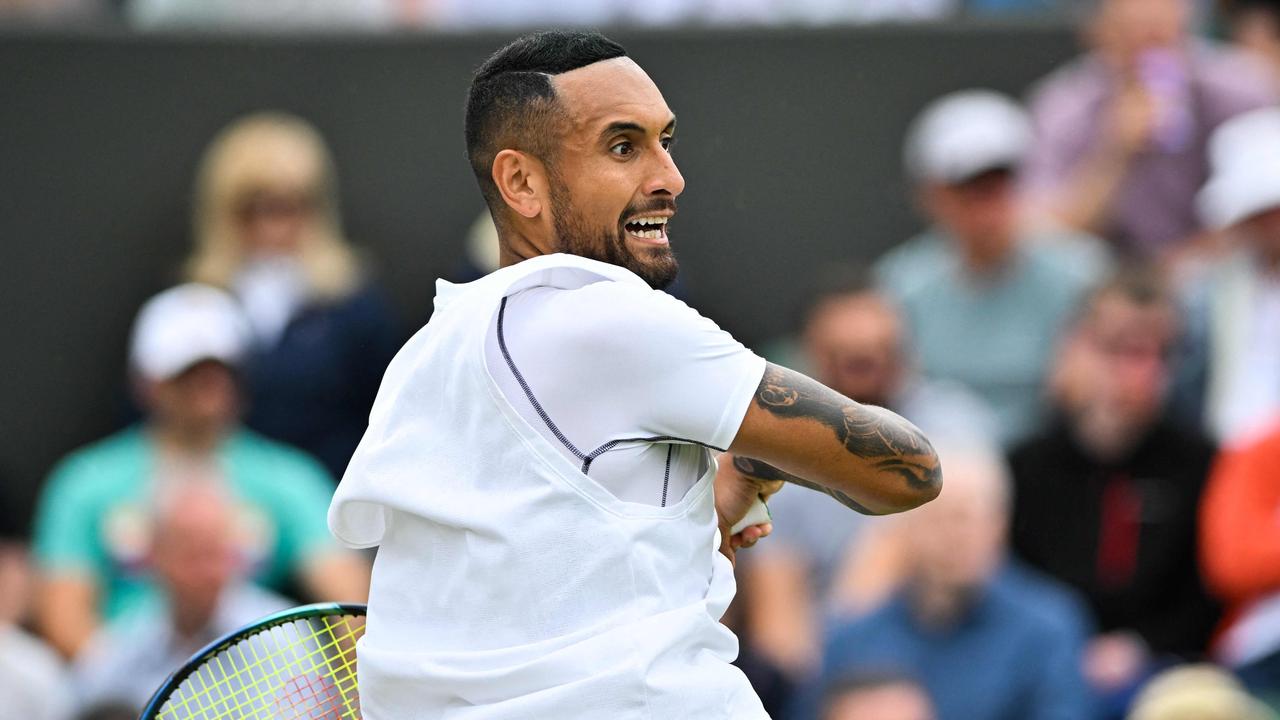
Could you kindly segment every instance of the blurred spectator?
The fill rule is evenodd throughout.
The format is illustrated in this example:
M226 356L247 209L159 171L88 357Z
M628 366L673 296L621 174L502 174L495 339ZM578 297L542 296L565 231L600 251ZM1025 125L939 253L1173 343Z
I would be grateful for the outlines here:
M823 708L822 720L934 720L936 716L925 690L909 676L886 673L857 675L838 681L826 690Z
M916 181L920 203L934 227L890 252L875 267L883 288L902 308L924 376L959 381L990 403L1000 422L1000 442L1007 445L1035 429L1043 415L1042 388L1055 337L1079 297L1104 269L1105 255L1096 240L1075 234L1029 229L1020 224L1014 185L1016 175L1031 140L1027 117L1014 102L993 92L974 89L945 96L928 106L909 130L905 154L908 173Z
M1032 103L1037 138L1023 182L1039 210L1072 226L1103 234L1131 255L1168 258L1202 230L1192 201L1207 172L1205 141L1213 128L1238 113L1268 105L1275 100L1272 80L1264 65L1240 53L1213 48L1191 37L1188 28L1192 8L1189 0L1094 0L1086 30L1089 46L1087 54L1054 72L1035 90Z
M1270 67L1273 75L1280 79L1280 0L1218 0L1226 23L1228 37L1236 46L1255 55Z
M1168 362L1177 334L1177 308L1155 272L1123 272L1090 294L1063 342L1053 383L1056 417L1049 429L1012 451L1011 465L1016 484L1012 539L1015 551L1026 561L1084 593L1104 634L1093 642L1088 659L1090 679L1110 697L1119 698L1147 669L1149 652L1197 657L1204 651L1218 614L1197 572L1197 512L1214 450L1208 439L1172 425L1161 407L1169 373Z
M49 22L65 23L69 21L91 20L104 18L112 8L114 0L0 0L0 23L16 21L44 23Z
M1214 135L1210 146L1214 173L1200 195L1200 208L1208 225L1225 230L1231 250L1188 282L1187 313L1191 368L1181 374L1179 405L1185 414L1201 419L1222 444L1244 442L1280 418L1280 108L1247 113L1223 125Z
M68 720L72 709L70 701L71 687L66 671L57 655L41 641L23 631L18 625L26 618L31 592L31 572L23 523L13 514L0 511L0 720ZM11 508L16 504L6 491L11 487L0 480L0 508Z
M1004 462L995 451L970 443L938 449L947 474L945 488L937 500L898 519L904 552L904 583L896 595L880 609L834 630L824 648L824 677L833 678L856 672L882 670L904 672L918 678L931 695L939 720L1069 720L1083 720L1089 716L1089 694L1080 672L1087 623L1070 592L1004 558L1010 490Z
M241 118L223 130L206 150L197 178L194 221L195 249L186 266L189 279L229 290L239 298L252 327L253 343L243 368L250 401L246 424L270 437L297 446L321 460L333 478L340 478L366 427L369 411L384 370L401 342L385 296L370 283L341 231L334 163L319 133L302 119L282 114L262 113Z
M238 427L239 398L235 370L245 350L247 331L233 299L216 289L190 284L163 292L143 306L133 331L130 357L140 399L148 415L144 422L72 453L57 465L43 490L36 521L35 551L44 586L35 618L43 634L65 655L73 657L104 619L111 619L154 598L158 588L147 573L148 509L156 496L170 486L197 478L223 484L237 500L236 544L249 574L257 582L278 589L298 580L309 595L319 598L358 600L367 592L367 565L357 556L337 548L327 530L326 517L331 488L320 465L303 454Z
M893 306L873 288L866 274L844 268L827 277L806 314L803 332L804 366L822 383L857 401L894 409L932 437L961 437L989 444L995 440L996 420L987 406L962 387L945 381L928 381L914 375L899 316ZM807 680L817 668L821 649L821 631L827 616L847 613L851 608L831 593L843 556L868 521L825 496L797 488L775 496L769 503L775 528L767 543L760 544L741 565L741 585L747 612L748 632L753 648L795 680Z
M397 13L399 3L393 0L126 0L126 16L133 25L145 29L192 27L278 32L283 30L332 29L351 30L364 29L369 30L390 29L400 19Z
M1217 657L1234 669L1252 690L1267 695L1269 700L1280 700L1280 522L1280 425L1269 434L1248 446L1223 452L1215 465L1203 504L1202 558L1209 585L1229 606L1229 625L1217 644Z
M162 593L116 619L99 631L78 656L75 669L77 698L84 709L116 702L134 707L135 717L166 677L206 644L263 616L289 607L289 600L244 582L235 537L235 504L220 485L199 480L173 485L159 493L151 508L148 560Z
M1136 700L1127 720L1275 720L1276 716L1256 700L1248 695L1230 675L1215 667L1206 665L1195 665L1173 668L1152 679Z

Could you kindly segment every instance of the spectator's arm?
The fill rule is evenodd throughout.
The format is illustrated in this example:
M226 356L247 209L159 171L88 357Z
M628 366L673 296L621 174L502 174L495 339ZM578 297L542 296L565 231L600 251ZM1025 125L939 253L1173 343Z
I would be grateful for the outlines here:
M92 496L101 479L87 461L73 456L59 465L51 475L41 495L34 524L33 553L38 577L33 618L37 629L65 658L72 658L92 636L101 622L99 607L100 582L97 568L101 566L95 536L99 526L99 509Z
M291 535L288 545L297 549L297 556L287 559L305 592L315 601L365 602L368 594L370 567L361 554L340 548L329 534L326 520L332 485L323 468L310 458L301 455L286 469L282 468L280 482L284 507L281 513L282 531Z
M314 599L320 601L355 602L362 603L367 601L369 586L369 565L360 554L338 549L306 558L302 563L300 575L301 581L309 595Z
M818 620L814 611L815 604L807 572L808 562L803 554L786 545L778 545L754 552L741 582L745 603L748 632L754 646L763 656L793 679L807 678L817 669L821 651Z
M68 659L74 658L93 636L100 624L97 606L97 584L87 577L73 574L53 574L43 579L38 586L36 603L33 615L37 630L41 633L52 647Z
M1225 599L1237 601L1268 591L1280 589L1280 477L1277 473L1280 463L1273 462L1269 451L1276 443L1264 441L1263 445L1224 453L1214 466L1201 508L1202 562L1208 583L1213 591Z

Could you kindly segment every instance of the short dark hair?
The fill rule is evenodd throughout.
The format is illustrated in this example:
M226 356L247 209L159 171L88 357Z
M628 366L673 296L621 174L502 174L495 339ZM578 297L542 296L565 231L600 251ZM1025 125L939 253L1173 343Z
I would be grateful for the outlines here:
M551 80L553 76L602 61L627 56L621 45L595 32L548 31L523 35L497 51L476 70L468 94L465 116L465 137L469 161L491 210L496 211L501 202L491 175L493 161L497 153L508 147L525 150L548 162L552 161L555 133L551 121L561 110Z

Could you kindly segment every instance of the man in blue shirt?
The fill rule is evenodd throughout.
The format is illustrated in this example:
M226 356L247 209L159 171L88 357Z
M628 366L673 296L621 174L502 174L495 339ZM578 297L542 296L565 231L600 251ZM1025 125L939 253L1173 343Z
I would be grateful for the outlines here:
M933 700L939 720L1075 720L1089 717L1089 692L1081 673L1081 652L1087 635L1083 607L1069 591L1005 559L1009 491L1007 470L997 452L970 447L939 451L948 474L947 491L932 505L901 519L893 532L902 551L901 588L885 605L865 616L833 630L825 646L823 675L826 683L855 672L903 672L919 679Z

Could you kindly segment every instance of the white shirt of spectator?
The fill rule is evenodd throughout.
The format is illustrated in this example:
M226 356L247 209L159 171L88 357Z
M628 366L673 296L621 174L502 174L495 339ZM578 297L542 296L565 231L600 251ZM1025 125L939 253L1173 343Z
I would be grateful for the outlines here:
M1272 426L1280 414L1280 279L1259 275L1255 280L1253 306L1245 341L1237 358L1237 366L1223 403L1218 409L1217 425L1221 436L1233 443L1247 442Z
M737 651L737 640L719 621L735 590L731 565L719 552L711 451L700 447L707 470L682 496L665 504L623 501L524 417L491 374L485 347L506 299L531 288L556 288L514 301L510 353L538 382L566 384L536 388L567 429L582 428L583 420L562 413L633 401L605 433L638 431L680 439L682 445L724 448L732 441L763 374L764 364L695 312L656 291L625 269L573 256L553 255L527 260L464 286L439 282L432 321L406 344L388 368L364 436L335 495L328 522L335 535L353 547L380 545L373 572L367 632L358 645L362 711L367 720L448 715L456 720L503 717L553 717L563 720L767 717L745 676L730 664ZM583 302L600 305L595 312L564 316ZM579 381L584 387L605 396L573 395ZM540 326L555 335L529 342ZM717 367L729 380L708 381Z

